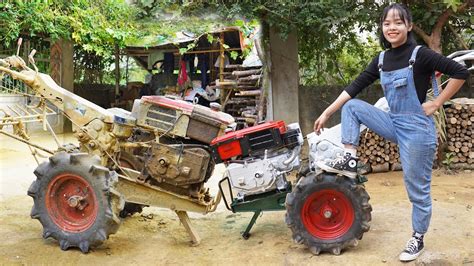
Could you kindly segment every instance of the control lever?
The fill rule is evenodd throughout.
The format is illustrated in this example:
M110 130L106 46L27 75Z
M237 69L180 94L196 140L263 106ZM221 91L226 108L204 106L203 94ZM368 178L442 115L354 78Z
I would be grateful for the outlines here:
M20 49L22 42L22 38L20 37L17 42L17 51L16 56L19 56Z
M28 58L29 62L34 68L36 73L38 73L38 69L36 65L35 64L34 55L36 54L36 50L34 48L29 55Z

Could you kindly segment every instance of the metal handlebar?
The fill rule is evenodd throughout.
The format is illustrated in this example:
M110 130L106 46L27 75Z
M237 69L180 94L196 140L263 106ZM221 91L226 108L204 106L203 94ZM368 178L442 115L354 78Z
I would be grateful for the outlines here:
M2 59L0 59L0 66L7 67L9 67L9 64L7 63L8 62Z

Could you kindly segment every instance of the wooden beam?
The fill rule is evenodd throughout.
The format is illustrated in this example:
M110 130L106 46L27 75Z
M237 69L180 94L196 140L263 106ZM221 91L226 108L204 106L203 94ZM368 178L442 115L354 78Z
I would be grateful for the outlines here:
M224 40L224 35L223 31L220 35L220 53L219 70L219 80L222 81L224 80L224 74L223 76L224 66L224 61L225 57L224 52L225 50L223 45L224 45L225 38Z
M120 93L119 89L120 87L120 49L118 45L118 43L116 43L115 46L115 103L117 104L119 99Z

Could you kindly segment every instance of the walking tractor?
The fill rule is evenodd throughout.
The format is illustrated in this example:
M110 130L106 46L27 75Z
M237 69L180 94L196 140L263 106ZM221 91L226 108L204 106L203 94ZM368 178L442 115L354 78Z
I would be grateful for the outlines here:
M100 245L118 229L122 219L128 215L141 211L145 205L167 208L175 212L189 234L193 244L198 244L200 239L186 212L206 213L213 212L223 197L227 208L233 212L254 212L253 217L243 233L243 238L248 238L252 227L262 211L286 210L286 222L293 234L294 241L304 244L315 254L325 250L337 255L346 247L355 246L369 228L371 208L363 183L363 177L351 178L321 171L315 165L315 161L335 156L322 151L322 142L310 143L308 166L302 166L301 157L303 137L298 124L286 124L282 121L272 121L237 131L233 131L234 119L229 115L217 110L162 96L145 96L135 101L131 112L118 108L104 109L60 87L48 75L37 72L32 53L29 57L32 69L18 55L0 59L0 76L20 80L34 93L35 104L1 111L0 132L28 144L35 158L42 153L49 153L49 159L39 164L34 173L37 178L27 191L33 199L31 218L39 220L43 227L43 238L51 237L57 240L62 250L77 246L83 252ZM57 139L46 117L54 113L51 104L73 123L79 146L58 144L57 150L50 150L32 142L24 128L26 123L40 122ZM226 165L225 175L220 182L218 195L211 195L205 186L218 162ZM287 179L290 174L298 175L297 181ZM4 126L13 127L13 133L8 132Z

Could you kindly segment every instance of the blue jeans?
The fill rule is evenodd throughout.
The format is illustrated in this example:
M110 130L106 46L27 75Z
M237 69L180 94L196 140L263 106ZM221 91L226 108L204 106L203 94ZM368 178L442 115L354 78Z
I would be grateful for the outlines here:
M342 107L342 143L358 146L359 142L359 134L360 124L364 124L370 129L381 136L393 142L398 144L403 171L406 190L409 198L413 206L412 217L413 231L423 234L427 231L430 221L432 209L430 189L432 167L436 145L436 138L433 120L423 118L421 114L393 114L385 112L363 101L356 99L351 99Z

